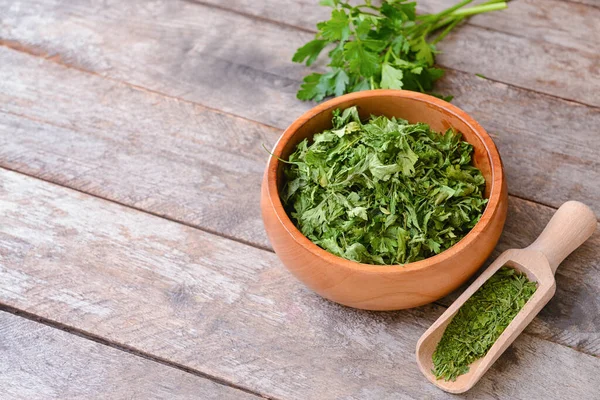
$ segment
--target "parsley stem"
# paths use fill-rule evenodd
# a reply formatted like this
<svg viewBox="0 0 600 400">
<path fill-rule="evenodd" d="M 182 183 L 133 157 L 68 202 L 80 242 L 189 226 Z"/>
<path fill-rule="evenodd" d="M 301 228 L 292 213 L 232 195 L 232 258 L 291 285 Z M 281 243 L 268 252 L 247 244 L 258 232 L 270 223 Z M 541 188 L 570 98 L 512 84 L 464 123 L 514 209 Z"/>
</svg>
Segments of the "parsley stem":
<svg viewBox="0 0 600 400">
<path fill-rule="evenodd" d="M 378 11 L 381 9 L 377 7 L 370 4 L 363 4 L 361 5 L 356 6 L 354 7 L 359 9 L 362 8 L 367 8 Z"/>
<path fill-rule="evenodd" d="M 508 7 L 505 1 L 501 3 L 493 3 L 481 5 L 476 6 L 465 9 L 457 10 L 450 14 L 450 15 L 454 17 L 461 16 L 461 17 L 493 11 L 505 9 Z"/>
<path fill-rule="evenodd" d="M 472 2 L 472 0 L 463 0 L 455 5 L 437 14 L 433 15 L 438 18 L 435 19 L 438 19 L 445 16 L 450 14 L 458 10 L 462 7 Z"/>
<path fill-rule="evenodd" d="M 387 63 L 389 59 L 389 57 L 391 53 L 393 48 L 390 46 L 387 51 L 384 58 L 384 63 Z"/>
<path fill-rule="evenodd" d="M 376 14 L 363 11 L 361 11 L 361 14 L 364 15 L 368 15 L 376 17 L 378 17 L 380 16 Z"/>
<path fill-rule="evenodd" d="M 421 15 L 416 17 L 417 20 L 434 20 L 432 21 L 438 20 L 443 17 L 450 14 L 455 11 L 468 4 L 472 2 L 474 0 L 463 0 L 455 5 L 440 12 L 436 14 L 427 14 Z"/>
<path fill-rule="evenodd" d="M 438 35 L 432 42 L 433 45 L 437 44 L 440 41 L 459 23 L 464 20 L 464 17 L 460 17 L 462 18 L 457 18 L 450 24 L 445 28 L 443 32 Z"/>
</svg>

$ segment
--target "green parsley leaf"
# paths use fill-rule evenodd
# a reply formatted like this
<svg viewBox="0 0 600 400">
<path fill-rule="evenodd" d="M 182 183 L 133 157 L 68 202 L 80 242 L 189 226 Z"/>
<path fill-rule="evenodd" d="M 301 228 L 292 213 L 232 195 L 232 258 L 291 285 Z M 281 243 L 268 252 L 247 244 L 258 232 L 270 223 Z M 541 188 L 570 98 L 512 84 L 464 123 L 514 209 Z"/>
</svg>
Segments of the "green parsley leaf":
<svg viewBox="0 0 600 400">
<path fill-rule="evenodd" d="M 424 37 L 420 37 L 411 44 L 411 50 L 416 53 L 415 57 L 417 61 L 423 61 L 426 65 L 430 66 L 434 64 L 434 50 L 433 46 L 426 41 Z"/>
<path fill-rule="evenodd" d="M 355 85 L 353 86 L 350 92 L 357 92 L 371 89 L 369 81 L 365 79 L 364 79 L 360 81 Z"/>
<path fill-rule="evenodd" d="M 305 77 L 302 84 L 300 89 L 297 94 L 297 98 L 301 100 L 314 100 L 319 101 L 323 99 L 326 95 L 327 91 L 320 82 L 322 75 L 318 73 L 314 73 Z"/>
<path fill-rule="evenodd" d="M 366 49 L 362 43 L 357 41 L 349 42 L 344 46 L 344 57 L 348 62 L 349 68 L 348 68 L 351 73 L 359 74 L 367 78 L 373 76 L 377 71 L 379 66 L 377 54 Z"/>
<path fill-rule="evenodd" d="M 349 82 L 349 78 L 345 71 L 343 70 L 338 70 L 336 73 L 334 83 L 334 87 L 333 92 L 335 96 L 339 96 L 346 92 L 346 88 Z"/>
<path fill-rule="evenodd" d="M 325 46 L 329 43 L 325 40 L 320 40 L 316 39 L 307 43 L 303 46 L 298 49 L 297 50 L 292 59 L 292 61 L 301 63 L 306 60 L 306 65 L 310 66 L 317 58 Z"/>
<path fill-rule="evenodd" d="M 331 41 L 344 41 L 350 36 L 349 18 L 345 11 L 336 9 L 332 11 L 330 20 L 318 23 L 317 27 L 319 30 L 319 35 L 325 39 Z"/>
<path fill-rule="evenodd" d="M 380 87 L 384 89 L 402 89 L 403 83 L 402 81 L 403 75 L 402 71 L 393 67 L 387 63 L 384 63 L 382 69 L 382 77 Z"/>
</svg>

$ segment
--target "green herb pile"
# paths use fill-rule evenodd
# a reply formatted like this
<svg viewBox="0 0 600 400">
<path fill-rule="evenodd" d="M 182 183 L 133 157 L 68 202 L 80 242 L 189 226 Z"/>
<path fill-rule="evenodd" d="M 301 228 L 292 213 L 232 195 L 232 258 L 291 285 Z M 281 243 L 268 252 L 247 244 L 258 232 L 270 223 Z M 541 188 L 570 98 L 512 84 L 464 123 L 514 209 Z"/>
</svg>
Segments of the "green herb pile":
<svg viewBox="0 0 600 400">
<path fill-rule="evenodd" d="M 315 243 L 333 254 L 359 262 L 373 264 L 402 264 L 424 259 L 439 253 L 458 242 L 478 221 L 487 202 L 483 195 L 485 180 L 480 171 L 471 164 L 472 145 L 460 140 L 461 135 L 451 129 L 442 135 L 431 130 L 426 123 L 408 124 L 407 121 L 373 116 L 365 123 L 361 123 L 356 107 L 334 111 L 333 129 L 314 135 L 312 143 L 304 139 L 290 156 L 284 172 L 286 178 L 281 197 L 288 213 L 301 232 Z"/>
<path fill-rule="evenodd" d="M 441 40 L 460 22 L 472 15 L 506 8 L 506 1 L 493 0 L 468 8 L 462 8 L 473 0 L 465 0 L 437 14 L 416 15 L 416 3 L 404 0 L 386 0 L 378 7 L 368 0 L 364 4 L 353 6 L 342 0 L 321 0 L 321 4 L 333 8 L 330 20 L 316 24 L 318 31 L 315 38 L 298 49 L 291 60 L 310 66 L 325 48 L 329 49 L 329 71 L 323 74 L 313 73 L 305 77 L 297 96 L 300 100 L 314 100 L 319 101 L 328 96 L 338 96 L 346 93 L 376 88 L 405 89 L 429 93 L 433 88 L 433 82 L 443 76 L 443 70 L 434 67 L 436 49 L 435 45 Z"/>
<path fill-rule="evenodd" d="M 465 302 L 446 329 L 433 355 L 433 361 L 434 367 L 432 372 L 438 379 L 455 380 L 459 376 L 469 371 L 469 365 L 486 354 L 501 334 L 536 291 L 536 283 L 528 281 L 527 277 L 511 268 L 502 267 Z"/>
</svg>

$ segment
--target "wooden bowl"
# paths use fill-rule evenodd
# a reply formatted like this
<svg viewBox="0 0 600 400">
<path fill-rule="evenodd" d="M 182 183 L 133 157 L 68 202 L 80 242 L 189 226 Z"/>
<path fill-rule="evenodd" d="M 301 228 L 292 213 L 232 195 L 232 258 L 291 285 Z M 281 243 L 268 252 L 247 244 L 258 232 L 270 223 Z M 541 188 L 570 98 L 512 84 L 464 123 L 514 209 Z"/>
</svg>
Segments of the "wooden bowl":
<svg viewBox="0 0 600 400">
<path fill-rule="evenodd" d="M 300 281 L 325 298 L 350 307 L 372 310 L 391 310 L 409 308 L 432 302 L 450 293 L 471 277 L 490 255 L 500 236 L 507 214 L 507 189 L 500 156 L 493 141 L 481 126 L 462 110 L 440 99 L 424 94 L 401 90 L 371 90 L 345 95 L 320 104 L 297 119 L 282 135 L 276 145 L 268 162 L 262 184 L 261 203 L 262 213 L 266 231 L 275 251 L 284 264 Z M 357 105 L 361 118 L 367 118 L 371 115 L 393 116 L 405 119 L 412 123 L 421 122 L 428 123 L 433 130 L 444 132 L 452 126 L 463 134 L 463 138 L 474 146 L 473 163 L 480 169 L 486 180 L 485 195 L 489 200 L 481 219 L 467 235 L 455 245 L 439 254 L 424 260 L 403 265 L 382 266 L 363 264 L 338 257 L 315 245 L 298 230 L 288 216 L 280 199 L 279 189 L 282 185 L 284 164 L 277 157 L 287 159 L 300 141 L 331 127 L 332 110 L 339 108 L 345 108 Z"/>
</svg>

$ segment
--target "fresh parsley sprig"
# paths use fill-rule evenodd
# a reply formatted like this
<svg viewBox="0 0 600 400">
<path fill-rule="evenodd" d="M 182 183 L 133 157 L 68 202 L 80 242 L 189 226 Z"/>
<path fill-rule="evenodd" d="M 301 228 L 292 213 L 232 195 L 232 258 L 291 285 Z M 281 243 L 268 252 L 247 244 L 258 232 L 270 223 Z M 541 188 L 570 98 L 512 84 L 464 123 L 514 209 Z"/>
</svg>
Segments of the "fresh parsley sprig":
<svg viewBox="0 0 600 400">
<path fill-rule="evenodd" d="M 437 44 L 458 24 L 471 15 L 507 8 L 506 1 L 491 0 L 473 7 L 463 8 L 473 0 L 465 0 L 439 13 L 422 15 L 416 15 L 416 2 L 404 0 L 386 0 L 378 7 L 368 0 L 364 4 L 353 6 L 343 0 L 321 0 L 320 4 L 333 8 L 330 20 L 316 24 L 318 31 L 314 39 L 298 49 L 291 60 L 311 66 L 325 48 L 329 48 L 329 70 L 325 73 L 313 73 L 305 77 L 297 96 L 300 100 L 314 100 L 319 101 L 328 96 L 338 96 L 346 93 L 370 89 L 404 89 L 428 93 L 432 91 L 434 82 L 444 74 L 442 69 L 434 67 Z"/>
</svg>

